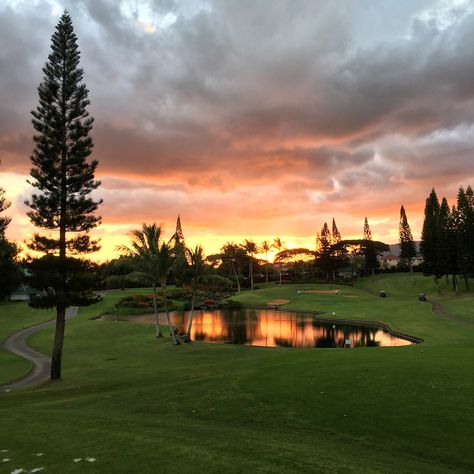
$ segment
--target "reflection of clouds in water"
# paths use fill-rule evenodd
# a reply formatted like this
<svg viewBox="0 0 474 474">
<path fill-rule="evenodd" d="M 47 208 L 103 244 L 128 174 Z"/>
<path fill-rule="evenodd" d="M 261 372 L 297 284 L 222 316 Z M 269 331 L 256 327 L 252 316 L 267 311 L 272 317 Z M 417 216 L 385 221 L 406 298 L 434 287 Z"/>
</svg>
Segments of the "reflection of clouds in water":
<svg viewBox="0 0 474 474">
<path fill-rule="evenodd" d="M 323 348 L 352 346 L 350 347 L 375 347 L 408 345 L 412 342 L 394 336 L 380 328 L 337 323 L 323 323 L 309 316 L 303 316 L 293 313 L 271 310 L 223 310 L 207 311 L 195 311 L 191 338 L 198 341 L 211 342 L 226 342 L 258 346 L 277 347 L 316 347 Z M 185 332 L 190 313 L 175 312 L 171 315 L 173 325 L 177 326 L 180 332 Z"/>
</svg>

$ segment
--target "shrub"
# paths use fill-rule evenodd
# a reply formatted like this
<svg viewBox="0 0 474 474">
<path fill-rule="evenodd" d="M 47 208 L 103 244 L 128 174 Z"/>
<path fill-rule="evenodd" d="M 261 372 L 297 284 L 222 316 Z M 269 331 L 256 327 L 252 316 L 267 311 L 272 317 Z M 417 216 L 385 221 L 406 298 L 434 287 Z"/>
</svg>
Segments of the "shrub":
<svg viewBox="0 0 474 474">
<path fill-rule="evenodd" d="M 107 277 L 104 279 L 104 285 L 106 289 L 121 289 L 126 287 L 128 282 L 126 278 L 123 276 L 116 275 L 112 275 Z"/>
<path fill-rule="evenodd" d="M 214 299 L 208 298 L 206 299 L 204 299 L 202 303 L 205 305 L 211 306 L 213 305 L 217 305 L 217 303 Z"/>
<path fill-rule="evenodd" d="M 237 301 L 230 299 L 224 301 L 228 302 L 227 303 L 227 306 L 228 308 L 239 309 L 243 307 L 243 304 L 239 301 Z"/>
<path fill-rule="evenodd" d="M 126 297 L 122 299 L 118 302 L 117 306 L 121 307 L 132 308 L 148 308 L 153 309 L 153 295 L 132 295 Z M 164 305 L 164 296 L 157 296 L 157 306 L 160 306 Z"/>
<path fill-rule="evenodd" d="M 172 288 L 166 290 L 166 294 L 168 298 L 175 299 L 183 299 L 190 295 L 190 290 L 182 288 Z"/>
</svg>

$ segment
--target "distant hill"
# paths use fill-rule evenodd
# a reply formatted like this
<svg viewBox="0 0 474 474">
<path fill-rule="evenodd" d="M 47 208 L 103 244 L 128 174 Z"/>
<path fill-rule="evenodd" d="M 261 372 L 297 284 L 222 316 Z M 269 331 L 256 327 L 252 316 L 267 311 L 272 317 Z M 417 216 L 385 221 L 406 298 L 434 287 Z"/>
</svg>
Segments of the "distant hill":
<svg viewBox="0 0 474 474">
<path fill-rule="evenodd" d="M 386 253 L 389 254 L 391 254 L 397 257 L 400 255 L 400 248 L 398 243 L 395 244 L 390 244 L 390 251 Z M 415 241 L 416 249 L 417 247 L 417 252 L 419 252 L 420 241 Z"/>
</svg>

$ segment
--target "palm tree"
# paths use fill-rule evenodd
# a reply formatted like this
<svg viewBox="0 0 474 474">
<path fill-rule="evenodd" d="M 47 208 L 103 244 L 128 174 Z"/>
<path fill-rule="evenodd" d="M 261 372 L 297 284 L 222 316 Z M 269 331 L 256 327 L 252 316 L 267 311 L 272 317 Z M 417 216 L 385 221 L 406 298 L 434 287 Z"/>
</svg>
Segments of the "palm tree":
<svg viewBox="0 0 474 474">
<path fill-rule="evenodd" d="M 194 250 L 186 248 L 186 254 L 188 258 L 192 272 L 192 276 L 191 285 L 192 289 L 191 312 L 185 337 L 185 342 L 191 342 L 191 333 L 193 321 L 195 302 L 195 293 L 201 283 L 207 285 L 211 283 L 218 284 L 225 286 L 232 287 L 232 282 L 228 279 L 218 275 L 211 273 L 211 267 L 206 264 L 206 260 L 203 249 L 200 245 L 197 245 Z"/>
<path fill-rule="evenodd" d="M 204 275 L 206 269 L 205 262 L 205 258 L 204 254 L 203 249 L 199 244 L 192 250 L 186 247 L 186 253 L 190 262 L 192 273 L 192 279 L 191 284 L 192 292 L 191 309 L 191 313 L 186 333 L 186 341 L 189 342 L 191 341 L 191 332 L 193 321 L 195 301 L 195 293 L 199 282 Z"/>
<path fill-rule="evenodd" d="M 251 240 L 246 239 L 242 245 L 242 247 L 246 252 L 249 256 L 249 272 L 251 283 L 251 290 L 252 292 L 254 288 L 253 271 L 253 262 L 255 253 L 257 253 L 258 249 L 258 248 L 255 242 Z"/>
<path fill-rule="evenodd" d="M 268 284 L 268 264 L 269 266 L 268 257 L 268 253 L 272 248 L 272 244 L 266 240 L 264 240 L 261 245 L 261 251 L 265 253 L 265 257 L 266 263 L 265 267 L 266 269 L 266 284 Z"/>
<path fill-rule="evenodd" d="M 272 246 L 277 250 L 278 254 L 279 253 L 284 249 L 284 244 L 282 240 L 278 237 L 277 237 L 275 238 Z M 282 278 L 281 263 L 280 261 L 278 265 L 279 271 L 279 283 L 281 286 L 282 282 Z"/>
<path fill-rule="evenodd" d="M 239 246 L 231 242 L 227 242 L 221 249 L 221 256 L 223 261 L 230 264 L 236 281 L 237 291 L 239 294 L 241 290 L 240 285 L 239 277 L 238 273 L 236 269 L 236 264 L 238 263 L 239 259 L 244 252 Z"/>
<path fill-rule="evenodd" d="M 160 242 L 162 230 L 160 226 L 155 223 L 150 225 L 143 223 L 141 229 L 132 230 L 130 233 L 132 240 L 130 247 L 122 246 L 118 248 L 125 251 L 131 256 L 135 257 L 139 261 L 144 272 L 151 280 L 153 288 L 153 305 L 156 324 L 156 337 L 163 337 L 157 310 L 157 287 L 160 283 L 160 277 L 161 273 L 160 264 Z"/>
<path fill-rule="evenodd" d="M 165 307 L 166 319 L 168 322 L 168 326 L 170 329 L 170 334 L 173 339 L 174 344 L 176 345 L 180 344 L 172 325 L 168 305 L 168 297 L 166 293 L 166 285 L 171 268 L 173 265 L 173 258 L 171 255 L 171 250 L 169 246 L 166 242 L 163 242 L 160 247 L 158 251 L 158 257 L 159 279 L 160 284 L 163 294 L 165 301 Z"/>
<path fill-rule="evenodd" d="M 171 254 L 171 249 L 167 243 L 163 242 L 159 248 L 158 253 L 158 258 L 159 280 L 164 296 L 165 310 L 170 333 L 171 336 L 175 345 L 181 344 L 178 339 L 172 326 L 169 311 L 168 304 L 168 300 L 166 292 L 167 279 L 173 264 L 173 258 Z"/>
</svg>

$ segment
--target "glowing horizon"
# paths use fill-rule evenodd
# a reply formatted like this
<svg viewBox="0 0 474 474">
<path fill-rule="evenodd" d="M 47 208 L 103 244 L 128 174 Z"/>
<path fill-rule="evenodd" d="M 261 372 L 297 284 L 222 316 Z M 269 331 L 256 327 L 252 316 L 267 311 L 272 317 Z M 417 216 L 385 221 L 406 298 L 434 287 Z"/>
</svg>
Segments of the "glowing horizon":
<svg viewBox="0 0 474 474">
<path fill-rule="evenodd" d="M 177 215 L 180 214 L 187 246 L 202 245 L 207 255 L 217 253 L 226 242 L 242 243 L 246 239 L 254 240 L 259 246 L 265 239 L 271 243 L 276 237 L 280 237 L 286 248 L 297 248 L 302 247 L 314 249 L 316 236 L 326 221 L 330 226 L 333 216 L 344 239 L 355 239 L 362 238 L 363 220 L 365 215 L 360 215 L 357 222 L 352 215 L 352 222 L 348 223 L 329 212 L 326 219 L 321 219 L 319 223 L 315 223 L 314 232 L 306 235 L 293 235 L 282 232 L 268 233 L 232 233 L 232 229 L 224 229 L 220 228 L 218 233 L 196 221 L 187 222 L 188 215 L 186 211 L 178 211 L 176 215 L 167 220 L 161 219 L 129 222 L 115 218 L 109 223 L 106 216 L 102 224 L 90 233 L 101 240 L 101 251 L 89 255 L 94 260 L 103 261 L 115 258 L 120 254 L 118 247 L 129 243 L 129 232 L 133 229 L 140 228 L 143 222 L 148 223 L 155 222 L 163 226 L 165 240 L 169 239 L 174 233 Z M 36 228 L 30 223 L 26 213 L 28 209 L 23 203 L 25 194 L 32 190 L 25 180 L 29 177 L 12 173 L 3 174 L 11 187 L 7 188 L 6 197 L 12 202 L 12 206 L 6 213 L 14 219 L 7 231 L 7 237 L 20 243 L 24 243 L 34 232 L 44 232 L 44 230 Z M 378 240 L 391 244 L 398 243 L 398 220 L 399 208 L 394 208 L 389 217 L 369 218 L 374 240 Z M 412 229 L 415 240 L 418 240 L 423 206 L 418 209 L 419 218 L 410 219 L 418 226 Z M 268 252 L 269 260 L 273 260 L 277 252 L 273 250 Z M 263 259 L 266 255 L 261 251 L 258 256 Z M 27 247 L 23 245 L 24 253 L 28 253 Z M 350 229 L 349 233 L 344 231 Z"/>
<path fill-rule="evenodd" d="M 260 243 L 278 236 L 290 247 L 314 247 L 314 239 L 324 223 L 335 219 L 343 238 L 361 238 L 364 217 L 368 217 L 374 239 L 392 244 L 398 242 L 399 208 L 404 204 L 415 241 L 420 239 L 424 202 L 432 187 L 452 204 L 459 186 L 474 183 L 474 62 L 463 46 L 474 30 L 474 9 L 461 0 L 454 5 L 438 0 L 374 5 L 369 11 L 350 1 L 324 4 L 275 0 L 270 8 L 259 1 L 243 8 L 239 2 L 206 0 L 156 3 L 150 0 L 113 2 L 75 2 L 71 0 L 17 1 L 0 2 L 1 39 L 3 44 L 0 116 L 0 184 L 14 204 L 6 214 L 14 218 L 6 236 L 21 242 L 35 231 L 27 219 L 24 203 L 32 191 L 26 183 L 33 148 L 30 110 L 37 106 L 37 89 L 49 51 L 51 34 L 61 12 L 67 7 L 74 24 L 91 101 L 89 111 L 95 119 L 93 158 L 98 160 L 97 178 L 103 182 L 95 194 L 105 201 L 99 210 L 104 224 L 92 233 L 102 238 L 102 250 L 92 257 L 101 260 L 114 257 L 116 245 L 127 243 L 127 231 L 150 222 L 164 223 L 165 235 L 173 234 L 177 214 L 181 215 L 188 245 L 201 244 L 210 255 L 228 241 L 240 242 L 247 237 Z"/>
</svg>

